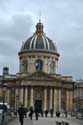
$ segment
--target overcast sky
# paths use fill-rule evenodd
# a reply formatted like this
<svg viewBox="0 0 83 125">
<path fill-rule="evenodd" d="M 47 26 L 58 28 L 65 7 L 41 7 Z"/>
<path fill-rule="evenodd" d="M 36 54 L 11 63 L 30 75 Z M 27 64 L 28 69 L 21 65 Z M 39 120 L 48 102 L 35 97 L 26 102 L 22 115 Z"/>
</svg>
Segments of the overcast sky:
<svg viewBox="0 0 83 125">
<path fill-rule="evenodd" d="M 19 62 L 18 53 L 20 50 L 23 41 L 25 41 L 28 37 L 32 35 L 35 30 L 35 26 L 38 21 L 40 17 L 40 11 L 41 13 L 41 19 L 44 25 L 44 30 L 48 37 L 49 36 L 56 44 L 57 48 L 59 53 L 60 53 L 58 73 L 63 75 L 67 75 L 72 76 L 76 79 L 83 79 L 83 0 L 0 0 L 0 74 L 2 73 L 2 69 L 4 66 L 8 66 L 10 70 L 10 73 L 17 73 L 19 70 Z"/>
</svg>

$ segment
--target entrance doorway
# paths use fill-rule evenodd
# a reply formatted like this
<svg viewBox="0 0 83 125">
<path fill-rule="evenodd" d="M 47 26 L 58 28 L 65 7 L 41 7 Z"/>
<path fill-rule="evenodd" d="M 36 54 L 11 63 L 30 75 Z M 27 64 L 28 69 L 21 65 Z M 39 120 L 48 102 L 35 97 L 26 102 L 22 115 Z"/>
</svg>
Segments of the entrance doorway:
<svg viewBox="0 0 83 125">
<path fill-rule="evenodd" d="M 37 110 L 40 114 L 42 110 L 42 100 L 35 100 L 35 105 L 34 106 L 35 110 Z"/>
</svg>

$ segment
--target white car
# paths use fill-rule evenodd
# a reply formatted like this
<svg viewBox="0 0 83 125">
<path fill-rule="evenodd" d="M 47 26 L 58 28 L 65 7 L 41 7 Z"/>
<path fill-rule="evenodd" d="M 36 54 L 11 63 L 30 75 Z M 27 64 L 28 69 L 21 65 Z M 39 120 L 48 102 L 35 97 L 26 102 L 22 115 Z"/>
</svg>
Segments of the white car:
<svg viewBox="0 0 83 125">
<path fill-rule="evenodd" d="M 10 107 L 8 103 L 6 103 L 0 102 L 0 114 L 2 114 L 4 108 L 5 111 L 9 109 Z"/>
</svg>

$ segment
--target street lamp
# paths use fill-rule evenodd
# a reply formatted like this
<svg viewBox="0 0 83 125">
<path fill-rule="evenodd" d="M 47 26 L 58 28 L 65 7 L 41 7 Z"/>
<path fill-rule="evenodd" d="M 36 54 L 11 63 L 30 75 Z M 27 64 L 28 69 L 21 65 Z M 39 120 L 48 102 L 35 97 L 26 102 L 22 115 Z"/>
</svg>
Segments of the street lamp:
<svg viewBox="0 0 83 125">
<path fill-rule="evenodd" d="M 4 81 L 2 81 L 2 97 L 3 101 L 2 110 L 3 108 L 2 112 L 2 116 L 1 125 L 4 125 L 5 116 L 4 112 L 5 114 L 5 110 L 7 110 L 5 104 L 5 94 L 7 87 L 7 83 L 4 83 Z"/>
</svg>

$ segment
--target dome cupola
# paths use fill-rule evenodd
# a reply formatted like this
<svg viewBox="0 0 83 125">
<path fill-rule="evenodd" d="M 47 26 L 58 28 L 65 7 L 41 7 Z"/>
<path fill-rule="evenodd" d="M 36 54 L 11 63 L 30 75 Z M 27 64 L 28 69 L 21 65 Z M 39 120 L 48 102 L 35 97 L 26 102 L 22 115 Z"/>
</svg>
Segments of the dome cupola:
<svg viewBox="0 0 83 125">
<path fill-rule="evenodd" d="M 20 66 L 20 73 L 32 73 L 36 71 L 41 71 L 45 72 L 49 74 L 50 73 L 56 73 L 58 68 L 56 67 L 58 67 L 57 63 L 58 65 L 59 53 L 57 51 L 56 45 L 54 43 L 49 37 L 48 38 L 44 32 L 44 27 L 42 22 L 41 21 L 40 19 L 36 25 L 36 30 L 33 35 L 26 40 L 23 44 L 21 48 L 21 51 L 19 52 Z"/>
<path fill-rule="evenodd" d="M 58 54 L 57 49 L 55 45 L 51 39 L 47 37 L 43 30 L 44 27 L 42 22 L 41 21 L 40 19 L 39 21 L 36 25 L 36 30 L 34 34 L 23 43 L 21 50 L 21 52 L 36 51 L 41 51 L 52 52 Z"/>
</svg>

